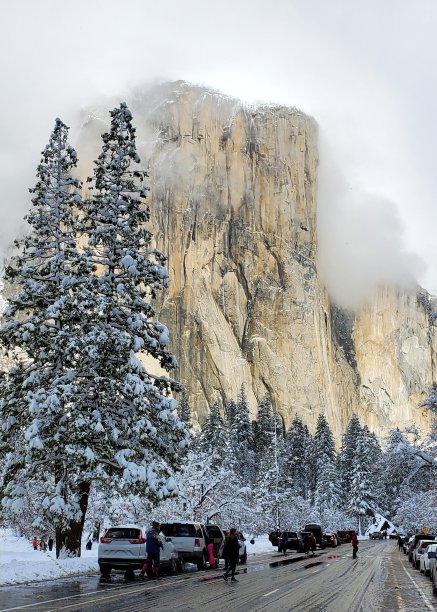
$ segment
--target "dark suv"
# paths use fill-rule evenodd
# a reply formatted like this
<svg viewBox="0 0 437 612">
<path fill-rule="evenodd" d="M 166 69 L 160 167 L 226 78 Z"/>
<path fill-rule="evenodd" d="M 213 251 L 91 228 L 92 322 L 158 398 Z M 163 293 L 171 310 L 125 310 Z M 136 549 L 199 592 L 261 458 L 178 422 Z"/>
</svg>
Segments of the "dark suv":
<svg viewBox="0 0 437 612">
<path fill-rule="evenodd" d="M 311 532 L 314 536 L 316 540 L 316 542 L 320 549 L 325 549 L 326 545 L 326 544 L 323 538 L 323 533 L 322 528 L 320 524 L 306 524 L 304 528 L 305 533 L 306 532 Z"/>
<path fill-rule="evenodd" d="M 284 552 L 287 550 L 295 550 L 299 552 L 303 552 L 303 539 L 300 532 L 294 531 L 285 531 L 281 533 L 278 539 L 278 552 Z"/>
</svg>

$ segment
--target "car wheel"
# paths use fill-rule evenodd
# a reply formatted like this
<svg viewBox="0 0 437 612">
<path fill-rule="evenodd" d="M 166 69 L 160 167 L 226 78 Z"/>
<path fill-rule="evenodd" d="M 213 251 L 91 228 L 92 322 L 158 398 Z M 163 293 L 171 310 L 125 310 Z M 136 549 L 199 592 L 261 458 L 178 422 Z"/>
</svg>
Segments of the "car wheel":
<svg viewBox="0 0 437 612">
<path fill-rule="evenodd" d="M 178 572 L 182 573 L 184 568 L 184 563 L 182 558 L 179 558 L 177 562 Z"/>
<path fill-rule="evenodd" d="M 124 577 L 125 580 L 131 581 L 135 579 L 135 574 L 132 568 L 130 566 L 129 568 L 125 570 Z"/>
<path fill-rule="evenodd" d="M 414 566 L 416 570 L 419 569 L 419 564 L 420 566 L 419 562 L 416 561 Z"/>
<path fill-rule="evenodd" d="M 169 569 L 169 573 L 172 575 L 176 574 L 178 571 L 178 561 L 174 558 L 172 558 L 170 564 Z"/>
<path fill-rule="evenodd" d="M 206 565 L 206 558 L 204 553 L 203 552 L 201 559 L 200 559 L 196 562 L 197 568 L 200 572 L 200 570 L 204 570 Z"/>
<path fill-rule="evenodd" d="M 430 576 L 430 571 L 428 570 L 424 570 L 424 575 L 428 577 Z"/>
<path fill-rule="evenodd" d="M 240 563 L 242 564 L 246 564 L 247 562 L 247 552 L 245 551 L 243 555 L 240 558 Z"/>
<path fill-rule="evenodd" d="M 112 569 L 110 564 L 100 564 L 99 566 L 102 577 L 107 578 L 110 576 L 111 570 Z"/>
</svg>

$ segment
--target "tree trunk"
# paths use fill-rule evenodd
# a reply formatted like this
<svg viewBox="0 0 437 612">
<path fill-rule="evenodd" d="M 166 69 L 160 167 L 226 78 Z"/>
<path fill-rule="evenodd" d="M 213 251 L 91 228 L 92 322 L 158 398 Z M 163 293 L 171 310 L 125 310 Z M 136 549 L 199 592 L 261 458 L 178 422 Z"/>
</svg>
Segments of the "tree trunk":
<svg viewBox="0 0 437 612">
<path fill-rule="evenodd" d="M 81 513 L 81 517 L 79 521 L 71 521 L 66 531 L 66 538 L 64 543 L 68 556 L 73 557 L 81 557 L 81 542 L 83 530 L 88 504 L 90 488 L 91 483 L 87 481 L 79 483 L 78 488 L 79 501 Z"/>
</svg>

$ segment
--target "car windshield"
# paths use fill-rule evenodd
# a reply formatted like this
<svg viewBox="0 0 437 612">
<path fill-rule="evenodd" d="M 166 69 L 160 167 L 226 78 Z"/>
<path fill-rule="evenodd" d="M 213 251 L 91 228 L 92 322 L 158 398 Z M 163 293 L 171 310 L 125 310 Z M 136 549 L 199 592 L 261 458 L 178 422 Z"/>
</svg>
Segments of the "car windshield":
<svg viewBox="0 0 437 612">
<path fill-rule="evenodd" d="M 105 533 L 105 538 L 115 540 L 122 540 L 139 539 L 141 533 L 140 529 L 134 528 L 111 528 Z"/>
<path fill-rule="evenodd" d="M 161 525 L 161 530 L 165 536 L 170 537 L 198 537 L 198 534 L 195 525 L 190 523 L 171 523 L 165 524 L 165 523 Z"/>
</svg>

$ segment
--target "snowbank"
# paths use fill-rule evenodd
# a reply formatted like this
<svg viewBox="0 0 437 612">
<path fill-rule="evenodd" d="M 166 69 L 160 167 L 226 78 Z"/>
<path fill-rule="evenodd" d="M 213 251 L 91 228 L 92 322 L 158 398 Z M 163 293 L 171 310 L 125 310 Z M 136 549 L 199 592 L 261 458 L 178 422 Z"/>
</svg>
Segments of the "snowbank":
<svg viewBox="0 0 437 612">
<path fill-rule="evenodd" d="M 276 552 L 277 550 L 271 543 L 268 539 L 268 535 L 264 535 L 260 536 L 254 536 L 255 543 L 253 544 L 250 543 L 251 535 L 250 537 L 246 536 L 246 550 L 248 555 L 269 552 Z"/>
<path fill-rule="evenodd" d="M 94 550 L 87 551 L 83 545 L 81 558 L 57 560 L 54 552 L 34 551 L 30 542 L 24 537 L 18 537 L 5 533 L 0 540 L 0 585 L 10 585 L 56 578 L 85 573 L 93 573 L 98 571 L 97 556 L 97 544 L 93 545 Z"/>
</svg>

